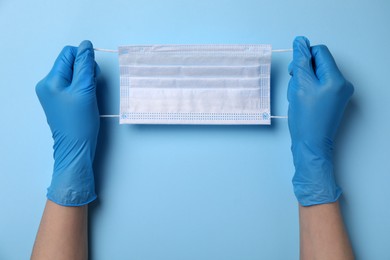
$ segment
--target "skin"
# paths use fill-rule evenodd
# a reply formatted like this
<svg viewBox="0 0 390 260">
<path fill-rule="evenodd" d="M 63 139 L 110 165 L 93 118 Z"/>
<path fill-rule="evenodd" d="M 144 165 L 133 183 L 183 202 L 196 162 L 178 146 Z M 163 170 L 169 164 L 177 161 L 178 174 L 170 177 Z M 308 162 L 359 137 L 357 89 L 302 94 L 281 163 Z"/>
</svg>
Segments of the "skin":
<svg viewBox="0 0 390 260">
<path fill-rule="evenodd" d="M 34 246 L 31 258 L 33 260 L 41 260 L 50 259 L 63 260 L 67 259 L 78 260 L 88 259 L 88 206 L 70 207 L 61 206 L 49 200 L 47 200 L 44 212 L 41 221 Z"/>
<path fill-rule="evenodd" d="M 352 248 L 343 222 L 341 213 L 338 202 L 333 203 L 317 205 L 307 207 L 299 206 L 300 241 L 300 260 L 320 260 L 324 259 L 341 260 L 347 260 L 354 259 Z"/>
<path fill-rule="evenodd" d="M 88 259 L 88 206 L 74 207 L 64 207 L 47 200 L 46 205 L 35 242 L 31 259 L 56 259 L 60 260 L 65 259 Z M 309 259 L 315 260 L 328 259 L 336 260 L 340 259 L 345 260 L 354 259 L 352 249 L 343 222 L 338 202 L 325 204 L 307 207 L 299 206 L 300 240 L 300 250 L 301 254 L 300 259 L 304 260 Z"/>
</svg>

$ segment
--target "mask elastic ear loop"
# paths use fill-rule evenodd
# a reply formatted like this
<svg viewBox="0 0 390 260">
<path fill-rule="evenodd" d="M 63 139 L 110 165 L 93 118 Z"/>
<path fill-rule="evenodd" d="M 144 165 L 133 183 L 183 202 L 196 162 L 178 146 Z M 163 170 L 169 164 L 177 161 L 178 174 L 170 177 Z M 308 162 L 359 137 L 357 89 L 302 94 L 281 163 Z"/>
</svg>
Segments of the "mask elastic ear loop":
<svg viewBox="0 0 390 260">
<path fill-rule="evenodd" d="M 288 116 L 270 116 L 270 118 L 281 119 L 288 119 Z"/>
<path fill-rule="evenodd" d="M 119 115 L 100 115 L 101 118 L 119 118 Z"/>
<path fill-rule="evenodd" d="M 118 53 L 118 50 L 105 49 L 101 48 L 94 48 L 95 51 L 105 52 L 112 53 Z"/>
<path fill-rule="evenodd" d="M 275 49 L 271 51 L 274 53 L 280 53 L 287 52 L 291 52 L 294 50 L 292 49 Z"/>
</svg>

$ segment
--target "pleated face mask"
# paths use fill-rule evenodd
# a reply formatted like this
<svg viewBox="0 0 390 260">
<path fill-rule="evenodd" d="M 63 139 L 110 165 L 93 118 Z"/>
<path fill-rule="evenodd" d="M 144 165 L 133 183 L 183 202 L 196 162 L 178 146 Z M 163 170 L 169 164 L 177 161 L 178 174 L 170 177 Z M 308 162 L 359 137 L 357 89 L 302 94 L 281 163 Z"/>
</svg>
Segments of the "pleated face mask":
<svg viewBox="0 0 390 260">
<path fill-rule="evenodd" d="M 118 47 L 120 72 L 120 124 L 265 124 L 270 124 L 270 79 L 271 45 L 133 45 Z"/>
</svg>

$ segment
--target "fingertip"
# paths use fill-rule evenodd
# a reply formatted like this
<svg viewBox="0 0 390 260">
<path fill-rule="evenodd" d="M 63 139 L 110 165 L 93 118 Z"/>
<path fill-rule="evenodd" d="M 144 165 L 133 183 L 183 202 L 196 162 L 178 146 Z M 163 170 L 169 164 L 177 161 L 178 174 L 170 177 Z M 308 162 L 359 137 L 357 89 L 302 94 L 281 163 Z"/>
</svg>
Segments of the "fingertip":
<svg viewBox="0 0 390 260">
<path fill-rule="evenodd" d="M 332 57 L 333 60 L 333 58 L 332 54 L 331 54 L 329 49 L 326 45 L 320 44 L 321 45 L 316 45 L 311 47 L 311 51 L 314 57 L 325 58 L 327 58 Z"/>
<path fill-rule="evenodd" d="M 87 40 L 80 42 L 75 62 L 74 69 L 73 79 L 75 82 L 74 86 L 78 85 L 81 81 L 83 86 L 88 86 L 92 84 L 95 80 L 96 65 L 94 53 L 93 46 L 91 42 Z"/>
<path fill-rule="evenodd" d="M 289 67 L 290 75 L 294 74 L 293 73 L 297 75 L 304 71 L 306 73 L 311 73 L 313 72 L 312 61 L 312 56 L 310 50 L 310 43 L 308 39 L 303 36 L 299 36 L 294 39 L 293 46 L 293 61 L 290 68 Z"/>
<path fill-rule="evenodd" d="M 55 68 L 59 68 L 56 66 L 60 66 L 60 67 L 64 65 L 71 67 L 73 67 L 73 65 L 75 58 L 77 54 L 77 47 L 66 45 L 68 46 L 63 47 L 62 51 L 60 53 L 57 58 L 53 67 Z"/>
<path fill-rule="evenodd" d="M 303 45 L 307 47 L 310 47 L 310 42 L 308 38 L 304 36 L 296 36 L 293 42 L 293 48 L 294 46 Z"/>
<path fill-rule="evenodd" d="M 311 57 L 310 48 L 310 42 L 306 37 L 302 36 L 298 36 L 294 39 L 293 46 L 293 53 L 296 57 L 300 57 L 307 58 Z"/>
<path fill-rule="evenodd" d="M 77 51 L 77 47 L 69 45 L 65 45 L 67 46 L 64 46 L 61 52 L 62 53 L 71 53 L 75 54 L 74 51 Z"/>
<path fill-rule="evenodd" d="M 330 80 L 334 81 L 336 79 L 341 79 L 343 80 L 344 78 L 339 70 L 335 60 L 329 49 L 326 45 L 316 45 L 311 48 L 311 51 L 313 55 L 314 64 L 315 68 L 315 73 L 318 79 L 323 82 L 326 82 Z"/>
<path fill-rule="evenodd" d="M 327 46 L 322 44 L 323 45 L 317 45 L 312 47 L 311 49 L 316 67 L 317 68 L 323 67 L 329 69 L 334 70 L 338 70 L 338 68 L 335 60 L 328 47 Z"/>
<path fill-rule="evenodd" d="M 93 59 L 94 59 L 94 52 L 93 45 L 89 40 L 85 40 L 80 43 L 80 44 L 77 51 L 77 58 L 84 57 L 84 56 L 89 57 Z"/>
<path fill-rule="evenodd" d="M 80 43 L 79 48 L 84 49 L 92 49 L 93 51 L 93 45 L 91 41 L 87 40 L 84 40 Z"/>
<path fill-rule="evenodd" d="M 83 40 L 85 41 L 82 41 L 77 49 L 77 54 L 75 63 L 75 67 L 79 67 L 86 64 L 90 64 L 88 65 L 92 67 L 94 66 L 94 53 L 93 46 L 91 42 L 87 40 Z"/>
<path fill-rule="evenodd" d="M 52 68 L 48 75 L 49 76 L 53 78 L 59 77 L 69 82 L 71 81 L 73 72 L 73 66 L 76 58 L 77 52 L 77 48 L 73 46 L 65 46 L 60 53 L 56 59 Z"/>
<path fill-rule="evenodd" d="M 310 41 L 304 36 L 296 36 L 293 41 L 293 50 L 294 60 L 295 60 L 302 55 L 297 55 L 303 53 L 304 53 L 303 57 L 304 57 L 308 56 L 309 52 L 307 51 L 303 51 L 305 48 L 308 49 L 310 48 Z M 289 64 L 288 71 L 291 76 L 293 75 L 294 63 L 294 61 Z"/>
</svg>

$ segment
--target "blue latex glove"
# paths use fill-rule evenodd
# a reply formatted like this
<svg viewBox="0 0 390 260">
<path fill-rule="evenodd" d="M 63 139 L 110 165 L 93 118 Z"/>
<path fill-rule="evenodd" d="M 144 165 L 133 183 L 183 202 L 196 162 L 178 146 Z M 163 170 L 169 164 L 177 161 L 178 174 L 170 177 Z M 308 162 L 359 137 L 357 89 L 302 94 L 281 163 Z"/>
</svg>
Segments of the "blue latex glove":
<svg viewBox="0 0 390 260">
<path fill-rule="evenodd" d="M 96 73 L 99 69 L 94 59 L 94 51 L 91 42 L 83 41 L 78 48 L 69 46 L 63 48 L 49 74 L 36 85 L 36 92 L 47 117 L 47 121 L 50 127 L 54 141 L 54 169 L 51 184 L 48 189 L 47 198 L 60 205 L 67 206 L 80 206 L 93 201 L 96 197 L 92 164 L 95 152 L 100 123 L 96 95 Z"/>
<path fill-rule="evenodd" d="M 309 40 L 304 37 L 297 37 L 293 44 L 293 60 L 289 67 L 289 71 L 292 76 L 289 83 L 288 92 L 289 109 L 288 116 L 288 121 L 292 143 L 292 152 L 296 171 L 293 180 L 294 192 L 300 204 L 306 206 L 335 202 L 342 192 L 335 182 L 332 156 L 335 136 L 343 114 L 347 104 L 354 91 L 353 85 L 345 79 L 339 70 L 331 54 L 326 46 L 322 45 L 310 47 Z"/>
</svg>

